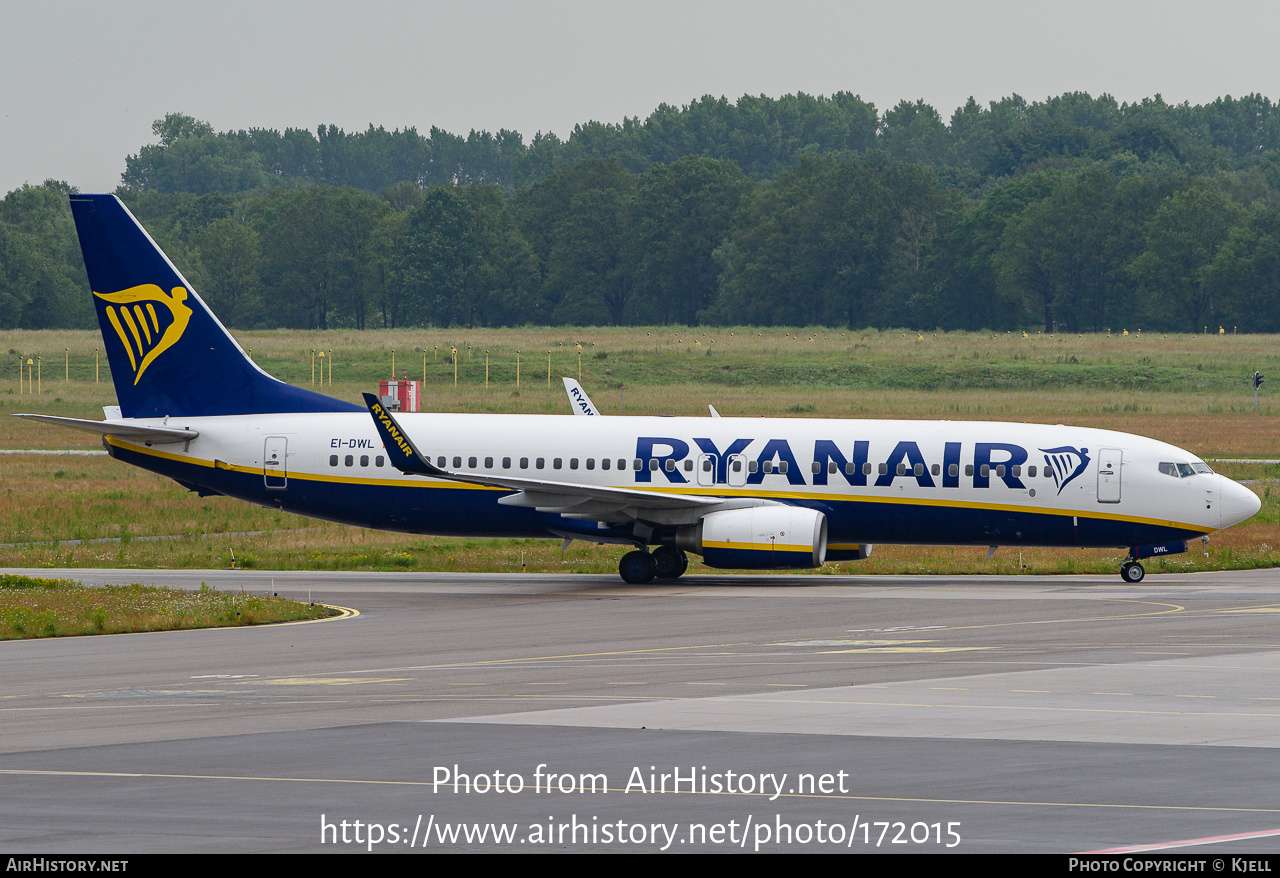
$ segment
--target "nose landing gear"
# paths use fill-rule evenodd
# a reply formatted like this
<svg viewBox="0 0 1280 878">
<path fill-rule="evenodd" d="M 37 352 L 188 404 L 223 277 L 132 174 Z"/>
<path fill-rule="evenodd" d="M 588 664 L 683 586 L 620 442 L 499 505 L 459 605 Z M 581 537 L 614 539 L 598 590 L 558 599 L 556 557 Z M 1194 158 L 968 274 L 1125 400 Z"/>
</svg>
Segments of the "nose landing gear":
<svg viewBox="0 0 1280 878">
<path fill-rule="evenodd" d="M 1187 551 L 1187 544 L 1185 540 L 1176 540 L 1159 544 L 1131 546 L 1129 552 L 1122 565 L 1120 572 L 1123 580 L 1128 583 L 1135 584 L 1141 582 L 1146 574 L 1140 559 L 1183 553 Z"/>
<path fill-rule="evenodd" d="M 1137 583 L 1142 581 L 1145 575 L 1145 570 L 1142 564 L 1136 561 L 1126 561 L 1121 568 L 1121 575 L 1124 580 L 1129 583 Z"/>
</svg>

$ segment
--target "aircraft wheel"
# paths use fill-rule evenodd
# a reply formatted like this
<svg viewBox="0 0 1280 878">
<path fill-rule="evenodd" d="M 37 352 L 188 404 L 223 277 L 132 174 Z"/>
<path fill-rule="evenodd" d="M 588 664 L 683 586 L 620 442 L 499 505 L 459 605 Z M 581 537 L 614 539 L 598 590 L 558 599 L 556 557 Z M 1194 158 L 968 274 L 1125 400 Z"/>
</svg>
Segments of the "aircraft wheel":
<svg viewBox="0 0 1280 878">
<path fill-rule="evenodd" d="M 1137 562 L 1127 562 L 1121 566 L 1121 573 L 1122 577 L 1126 582 L 1133 583 L 1141 582 L 1145 576 L 1145 571 L 1143 566 Z"/>
<path fill-rule="evenodd" d="M 622 579 L 629 584 L 642 584 L 647 583 L 654 579 L 656 572 L 656 566 L 653 556 L 644 551 L 637 550 L 625 554 L 621 559 L 619 565 L 619 572 Z"/>
<path fill-rule="evenodd" d="M 680 577 L 688 567 L 688 559 L 684 552 L 672 545 L 662 545 L 653 551 L 652 556 L 655 565 L 657 578 L 670 580 Z"/>
</svg>

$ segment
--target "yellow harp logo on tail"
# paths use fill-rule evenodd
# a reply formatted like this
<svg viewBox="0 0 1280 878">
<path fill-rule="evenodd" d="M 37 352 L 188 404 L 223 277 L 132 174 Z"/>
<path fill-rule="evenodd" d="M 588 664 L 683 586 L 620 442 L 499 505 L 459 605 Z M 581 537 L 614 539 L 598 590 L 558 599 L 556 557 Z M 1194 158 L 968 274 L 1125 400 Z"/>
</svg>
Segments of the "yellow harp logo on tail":
<svg viewBox="0 0 1280 878">
<path fill-rule="evenodd" d="M 107 318 L 123 344 L 135 373 L 135 386 L 151 363 L 180 339 L 188 324 L 193 311 L 184 303 L 188 292 L 182 287 L 175 287 L 170 295 L 154 284 L 144 284 L 113 293 L 94 295 L 104 301 Z"/>
</svg>

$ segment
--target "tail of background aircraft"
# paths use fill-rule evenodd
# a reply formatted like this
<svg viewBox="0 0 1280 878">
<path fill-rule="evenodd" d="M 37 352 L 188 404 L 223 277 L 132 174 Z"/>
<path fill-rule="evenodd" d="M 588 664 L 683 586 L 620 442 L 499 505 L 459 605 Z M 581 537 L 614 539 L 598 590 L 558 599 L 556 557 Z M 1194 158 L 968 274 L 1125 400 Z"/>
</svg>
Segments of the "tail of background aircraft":
<svg viewBox="0 0 1280 878">
<path fill-rule="evenodd" d="M 277 381 L 255 365 L 123 204 L 113 195 L 73 195 L 70 200 L 122 416 L 127 418 L 201 416 L 297 412 L 359 412 L 364 408 Z"/>
</svg>

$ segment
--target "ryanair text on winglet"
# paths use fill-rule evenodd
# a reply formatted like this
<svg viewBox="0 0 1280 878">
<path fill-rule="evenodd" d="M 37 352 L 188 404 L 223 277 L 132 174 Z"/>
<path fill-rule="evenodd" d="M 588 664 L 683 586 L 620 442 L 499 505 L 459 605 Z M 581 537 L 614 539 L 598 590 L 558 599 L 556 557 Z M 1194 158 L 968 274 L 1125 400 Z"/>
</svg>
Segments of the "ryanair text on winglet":
<svg viewBox="0 0 1280 878">
<path fill-rule="evenodd" d="M 374 415 L 380 422 L 387 433 L 396 443 L 402 452 L 408 457 L 412 457 L 413 453 L 412 449 L 381 406 L 375 403 L 371 408 Z"/>
</svg>

